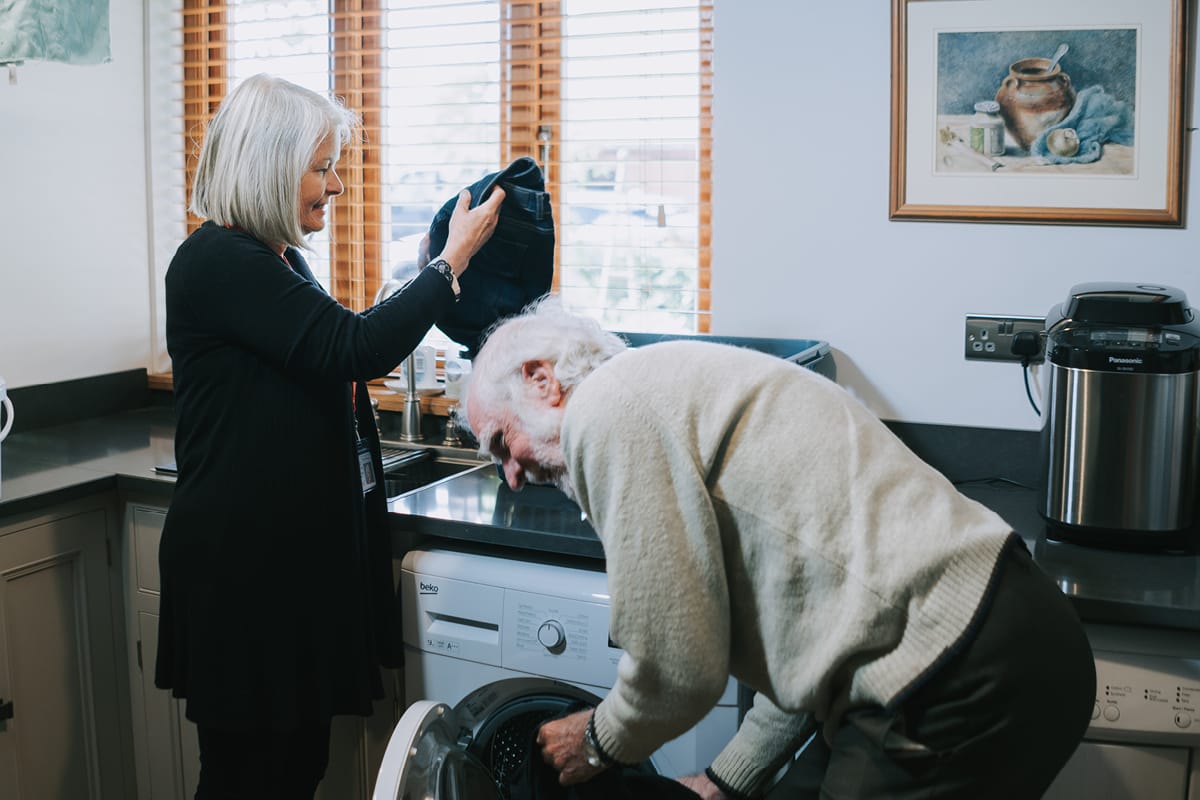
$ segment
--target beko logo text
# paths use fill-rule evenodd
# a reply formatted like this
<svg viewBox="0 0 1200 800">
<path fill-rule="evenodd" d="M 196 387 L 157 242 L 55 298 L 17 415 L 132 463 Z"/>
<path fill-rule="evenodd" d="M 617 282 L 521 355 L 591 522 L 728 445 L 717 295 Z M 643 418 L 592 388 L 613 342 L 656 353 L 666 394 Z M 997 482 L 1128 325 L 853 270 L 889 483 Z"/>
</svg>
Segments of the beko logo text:
<svg viewBox="0 0 1200 800">
<path fill-rule="evenodd" d="M 1123 358 L 1113 356 L 1109 356 L 1107 361 L 1111 364 L 1137 364 L 1139 365 L 1143 363 L 1143 359 L 1139 357 Z"/>
<path fill-rule="evenodd" d="M 431 594 L 436 595 L 439 591 L 438 585 L 421 582 L 419 584 L 419 594 Z"/>
</svg>

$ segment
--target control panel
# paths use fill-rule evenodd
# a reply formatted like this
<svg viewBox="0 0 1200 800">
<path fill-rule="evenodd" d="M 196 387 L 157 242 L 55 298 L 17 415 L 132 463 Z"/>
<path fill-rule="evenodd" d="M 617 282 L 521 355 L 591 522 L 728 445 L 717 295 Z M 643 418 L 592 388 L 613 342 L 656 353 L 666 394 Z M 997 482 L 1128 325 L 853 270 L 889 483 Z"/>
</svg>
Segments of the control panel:
<svg viewBox="0 0 1200 800">
<path fill-rule="evenodd" d="M 1097 680 L 1096 699 L 1088 732 L 1088 738 L 1128 741 L 1146 740 L 1161 743 L 1174 742 L 1184 746 L 1200 744 L 1200 659 L 1094 650 Z"/>
<path fill-rule="evenodd" d="M 606 690 L 615 684 L 622 651 L 610 637 L 610 599 L 605 572 L 601 571 L 445 551 L 413 551 L 407 553 L 401 575 L 402 621 L 405 646 L 419 651 L 497 670 L 491 674 L 534 675 Z M 719 704 L 737 710 L 737 681 L 730 677 Z"/>
</svg>

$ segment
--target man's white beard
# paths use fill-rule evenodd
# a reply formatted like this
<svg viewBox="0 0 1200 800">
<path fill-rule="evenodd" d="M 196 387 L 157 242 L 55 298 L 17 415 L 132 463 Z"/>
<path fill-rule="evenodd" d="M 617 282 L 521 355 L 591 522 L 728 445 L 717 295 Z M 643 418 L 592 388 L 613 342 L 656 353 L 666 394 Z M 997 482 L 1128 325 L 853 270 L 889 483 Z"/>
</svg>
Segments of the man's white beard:
<svg viewBox="0 0 1200 800">
<path fill-rule="evenodd" d="M 560 440 L 564 409 L 549 409 L 529 407 L 518 410 L 518 416 L 529 440 L 533 455 L 538 464 L 541 475 L 526 471 L 526 481 L 530 483 L 544 483 L 548 480 L 574 501 L 576 498 L 573 485 L 567 472 Z"/>
</svg>

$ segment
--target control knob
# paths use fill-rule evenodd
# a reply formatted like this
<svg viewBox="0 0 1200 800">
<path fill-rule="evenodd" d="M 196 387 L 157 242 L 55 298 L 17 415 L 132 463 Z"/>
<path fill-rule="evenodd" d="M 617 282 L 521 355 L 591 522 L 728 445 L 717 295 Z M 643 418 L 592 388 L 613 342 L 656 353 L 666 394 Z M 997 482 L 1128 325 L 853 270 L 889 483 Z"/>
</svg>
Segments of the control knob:
<svg viewBox="0 0 1200 800">
<path fill-rule="evenodd" d="M 566 648 L 566 637 L 565 630 L 559 621 L 551 619 L 542 623 L 537 632 L 538 641 L 550 652 L 556 654 L 562 653 Z"/>
</svg>

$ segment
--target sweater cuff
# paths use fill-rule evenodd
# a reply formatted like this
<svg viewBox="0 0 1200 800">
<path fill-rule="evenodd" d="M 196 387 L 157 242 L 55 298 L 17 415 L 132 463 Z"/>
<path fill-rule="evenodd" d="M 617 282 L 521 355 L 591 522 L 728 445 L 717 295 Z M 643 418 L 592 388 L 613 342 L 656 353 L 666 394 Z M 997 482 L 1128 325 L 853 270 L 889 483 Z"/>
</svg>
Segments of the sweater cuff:
<svg viewBox="0 0 1200 800">
<path fill-rule="evenodd" d="M 721 791 L 724 794 L 732 800 L 750 800 L 750 796 L 742 793 L 730 786 L 714 772 L 711 766 L 705 769 L 705 774 L 712 783 L 716 785 Z"/>
<path fill-rule="evenodd" d="M 713 762 L 706 772 L 710 779 L 725 793 L 736 798 L 748 798 L 754 795 L 762 781 L 764 764 L 758 759 L 745 757 L 727 747 Z"/>
<path fill-rule="evenodd" d="M 627 751 L 612 734 L 612 726 L 604 713 L 605 707 L 602 703 L 593 710 L 589 723 L 596 747 L 606 760 L 610 760 L 612 765 L 629 766 L 638 763 L 639 759 L 632 759 Z"/>
</svg>

